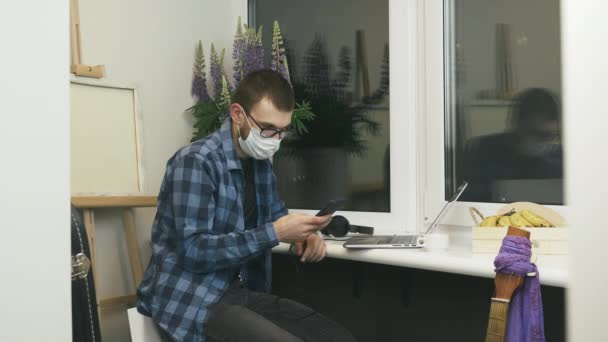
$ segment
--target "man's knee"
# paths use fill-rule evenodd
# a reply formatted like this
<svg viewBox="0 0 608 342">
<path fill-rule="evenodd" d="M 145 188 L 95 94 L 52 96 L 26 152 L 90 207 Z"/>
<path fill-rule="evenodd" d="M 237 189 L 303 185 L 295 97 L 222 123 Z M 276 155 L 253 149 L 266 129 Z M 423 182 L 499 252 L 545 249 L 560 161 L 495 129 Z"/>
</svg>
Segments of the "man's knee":
<svg viewBox="0 0 608 342">
<path fill-rule="evenodd" d="M 337 322 L 331 319 L 303 304 L 293 300 L 285 298 L 281 298 L 278 302 L 281 311 L 284 317 L 289 319 L 296 324 L 290 324 L 296 331 L 306 330 L 303 332 L 311 341 L 320 342 L 324 342 L 328 341 L 335 342 L 352 342 L 356 341 L 354 337 L 349 330 Z"/>
<path fill-rule="evenodd" d="M 351 332 L 341 325 L 336 323 L 336 327 L 334 331 L 334 337 L 335 335 L 334 341 L 339 342 L 356 342 L 356 340 L 352 334 Z"/>
<path fill-rule="evenodd" d="M 321 341 L 344 342 L 355 342 L 356 340 L 350 331 L 343 326 L 339 323 L 331 319 L 319 314 L 317 318 L 318 322 L 318 328 L 325 331 L 324 335 L 328 338 L 322 338 Z"/>
</svg>

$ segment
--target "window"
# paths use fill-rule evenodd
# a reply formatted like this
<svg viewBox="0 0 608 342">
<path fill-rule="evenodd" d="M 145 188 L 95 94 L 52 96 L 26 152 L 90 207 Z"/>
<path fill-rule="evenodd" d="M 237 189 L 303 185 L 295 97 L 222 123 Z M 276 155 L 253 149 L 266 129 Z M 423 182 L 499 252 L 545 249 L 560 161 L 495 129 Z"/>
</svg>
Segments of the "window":
<svg viewBox="0 0 608 342">
<path fill-rule="evenodd" d="M 474 202 L 509 203 L 519 201 L 529 201 L 546 204 L 563 204 L 563 166 L 561 132 L 561 75 L 560 12 L 559 1 L 549 0 L 526 1 L 448 0 L 444 2 L 444 42 L 445 72 L 444 76 L 445 142 L 445 196 L 449 197 L 464 179 L 471 184 L 460 200 Z"/>
<path fill-rule="evenodd" d="M 322 0 L 257 0 L 249 2 L 249 22 L 256 27 L 263 26 L 263 44 L 266 51 L 270 51 L 274 20 L 278 21 L 286 48 L 289 67 L 297 101 L 309 100 L 316 118 L 307 125 L 309 133 L 299 138 L 283 141 L 281 151 L 273 158 L 280 196 L 289 208 L 320 209 L 331 198 L 347 198 L 346 211 L 390 213 L 391 209 L 391 157 L 390 148 L 392 119 L 390 111 L 389 88 L 389 0 L 366 0 L 354 2 L 347 0 L 326 1 Z"/>
</svg>

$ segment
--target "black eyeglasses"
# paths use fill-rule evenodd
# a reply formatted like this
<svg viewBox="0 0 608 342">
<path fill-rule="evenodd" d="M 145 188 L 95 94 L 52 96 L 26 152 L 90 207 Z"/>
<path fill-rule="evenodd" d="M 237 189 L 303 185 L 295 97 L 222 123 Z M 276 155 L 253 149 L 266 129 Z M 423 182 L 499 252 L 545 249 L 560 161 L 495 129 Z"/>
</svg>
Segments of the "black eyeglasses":
<svg viewBox="0 0 608 342">
<path fill-rule="evenodd" d="M 260 135 L 264 138 L 272 138 L 278 135 L 279 138 L 282 139 L 288 136 L 292 133 L 292 128 L 290 127 L 284 129 L 266 128 L 262 126 L 250 115 L 244 111 L 243 112 L 247 117 L 251 118 L 258 127 L 259 127 L 260 131 Z"/>
</svg>

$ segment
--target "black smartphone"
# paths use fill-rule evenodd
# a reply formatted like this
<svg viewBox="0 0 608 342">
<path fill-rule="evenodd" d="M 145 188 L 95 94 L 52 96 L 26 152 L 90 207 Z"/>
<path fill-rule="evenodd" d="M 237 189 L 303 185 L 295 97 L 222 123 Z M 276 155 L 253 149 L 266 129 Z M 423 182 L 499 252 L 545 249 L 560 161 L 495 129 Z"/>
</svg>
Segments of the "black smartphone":
<svg viewBox="0 0 608 342">
<path fill-rule="evenodd" d="M 316 216 L 323 216 L 330 215 L 337 211 L 339 209 L 343 207 L 346 201 L 343 199 L 335 199 L 329 201 L 326 206 L 317 213 Z"/>
</svg>

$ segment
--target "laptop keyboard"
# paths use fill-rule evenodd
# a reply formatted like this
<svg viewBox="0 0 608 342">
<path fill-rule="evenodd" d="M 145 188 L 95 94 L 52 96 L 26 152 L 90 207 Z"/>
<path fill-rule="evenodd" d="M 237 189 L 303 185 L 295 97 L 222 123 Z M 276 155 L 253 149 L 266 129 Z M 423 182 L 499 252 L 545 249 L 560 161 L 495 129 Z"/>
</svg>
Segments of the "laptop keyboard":
<svg viewBox="0 0 608 342">
<path fill-rule="evenodd" d="M 416 235 L 412 235 L 410 236 L 394 236 L 389 243 L 394 244 L 398 244 L 415 245 L 417 241 L 417 237 Z"/>
<path fill-rule="evenodd" d="M 378 237 L 376 241 L 374 242 L 377 244 L 394 244 L 415 245 L 417 242 L 417 237 L 416 235 L 412 235 L 410 236 L 394 236 Z"/>
<path fill-rule="evenodd" d="M 345 244 L 362 245 L 383 245 L 406 246 L 417 246 L 419 236 L 415 235 L 408 235 L 396 236 L 374 236 L 370 237 L 358 236 L 353 237 Z"/>
</svg>

